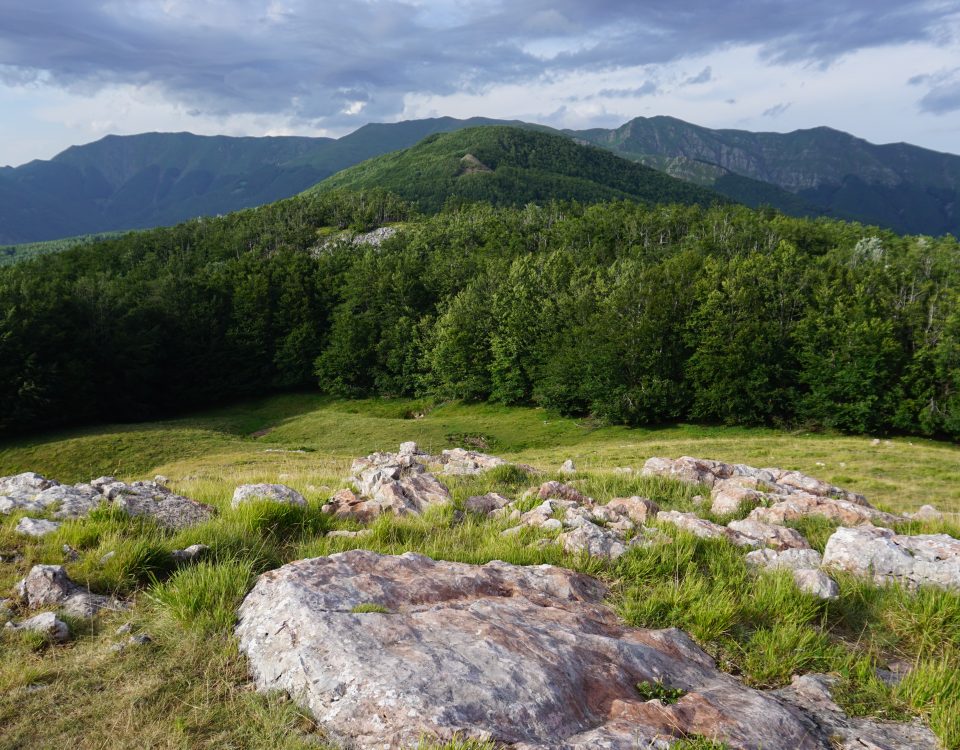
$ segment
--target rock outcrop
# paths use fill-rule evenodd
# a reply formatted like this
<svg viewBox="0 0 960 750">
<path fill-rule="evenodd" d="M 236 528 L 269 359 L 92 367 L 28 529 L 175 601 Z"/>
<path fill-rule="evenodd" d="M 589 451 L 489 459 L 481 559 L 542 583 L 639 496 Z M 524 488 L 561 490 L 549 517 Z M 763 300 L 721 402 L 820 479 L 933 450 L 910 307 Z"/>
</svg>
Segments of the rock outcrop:
<svg viewBox="0 0 960 750">
<path fill-rule="evenodd" d="M 162 484 L 151 481 L 127 484 L 110 477 L 101 477 L 90 482 L 73 485 L 64 485 L 34 473 L 25 473 L 14 476 L 0 478 L 0 514 L 20 510 L 38 513 L 52 512 L 56 519 L 82 518 L 102 504 L 110 504 L 133 516 L 146 516 L 154 518 L 159 524 L 169 528 L 181 528 L 208 520 L 216 511 L 211 507 L 178 495 Z"/>
<path fill-rule="evenodd" d="M 235 489 L 231 503 L 231 508 L 236 508 L 243 504 L 252 502 L 265 501 L 281 504 L 300 506 L 306 506 L 307 502 L 303 496 L 295 490 L 282 484 L 274 484 L 261 483 L 257 484 L 247 484 L 239 486 Z"/>
<path fill-rule="evenodd" d="M 821 709 L 802 695 L 776 695 L 751 689 L 716 669 L 714 662 L 681 631 L 625 628 L 602 602 L 607 591 L 597 580 L 553 566 L 519 567 L 496 561 L 482 566 L 436 561 L 410 552 L 397 557 L 356 550 L 293 563 L 262 575 L 241 606 L 236 633 L 257 687 L 262 691 L 284 690 L 311 712 L 330 737 L 361 750 L 414 747 L 423 737 L 447 740 L 453 737 L 486 739 L 522 750 L 568 750 L 666 748 L 679 737 L 704 735 L 726 743 L 732 748 L 758 750 L 832 750 L 837 737 L 848 747 L 933 749 L 937 744 L 930 733 L 915 727 L 910 744 L 890 744 L 890 726 L 865 720 L 848 720 L 833 704 Z M 673 705 L 642 698 L 636 685 L 660 682 L 684 693 Z"/>
<path fill-rule="evenodd" d="M 78 617 L 89 617 L 104 609 L 122 610 L 127 606 L 107 596 L 94 594 L 71 580 L 61 565 L 35 565 L 24 579 L 19 582 L 16 587 L 17 595 L 32 609 L 43 607 L 54 607 L 70 615 Z"/>
<path fill-rule="evenodd" d="M 507 465 L 506 461 L 498 457 L 474 451 L 457 448 L 455 449 L 443 450 L 438 460 L 444 466 L 443 473 L 450 475 L 473 475 L 482 473 L 499 466 Z"/>
<path fill-rule="evenodd" d="M 38 538 L 54 532 L 61 527 L 60 523 L 42 519 L 36 519 L 28 517 L 22 517 L 15 528 L 17 533 Z"/>
<path fill-rule="evenodd" d="M 451 500 L 450 492 L 434 475 L 427 471 L 426 465 L 433 458 L 420 452 L 415 443 L 403 443 L 399 453 L 378 452 L 354 461 L 351 468 L 352 479 L 357 491 L 347 489 L 337 492 L 322 509 L 339 517 L 368 521 L 383 513 L 406 514 L 420 514 L 429 507 L 448 504 Z"/>
<path fill-rule="evenodd" d="M 69 640 L 70 636 L 69 626 L 58 618 L 51 612 L 45 612 L 25 620 L 18 624 L 7 622 L 4 627 L 12 631 L 25 631 L 38 633 L 51 641 L 61 643 Z"/>
<path fill-rule="evenodd" d="M 932 585 L 960 591 L 960 540 L 945 534 L 917 535 L 900 535 L 889 529 L 865 525 L 853 528 L 839 527 L 829 539 L 824 550 L 823 565 L 870 579 L 881 584 L 898 582 L 908 586 Z"/>
<path fill-rule="evenodd" d="M 821 569 L 822 559 L 820 553 L 812 549 L 789 548 L 779 551 L 768 549 L 756 550 L 746 555 L 746 564 L 769 570 L 791 570 L 794 581 L 802 591 L 822 599 L 835 599 L 839 597 L 839 585 Z"/>
</svg>

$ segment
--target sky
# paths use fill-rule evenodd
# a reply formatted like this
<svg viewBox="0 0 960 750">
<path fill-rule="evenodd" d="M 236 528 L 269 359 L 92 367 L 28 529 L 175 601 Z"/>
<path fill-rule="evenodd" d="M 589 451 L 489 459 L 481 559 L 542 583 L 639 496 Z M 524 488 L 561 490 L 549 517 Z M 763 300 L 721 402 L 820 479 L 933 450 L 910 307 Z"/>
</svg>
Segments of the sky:
<svg viewBox="0 0 960 750">
<path fill-rule="evenodd" d="M 106 135 L 159 131 L 188 131 L 200 134 L 341 136 L 365 124 L 435 116 L 515 118 L 565 128 L 616 127 L 637 116 L 671 115 L 703 126 L 784 132 L 825 125 L 880 143 L 903 141 L 960 154 L 960 0 L 463 0 L 0 0 L 0 164 L 18 165 Z"/>
</svg>

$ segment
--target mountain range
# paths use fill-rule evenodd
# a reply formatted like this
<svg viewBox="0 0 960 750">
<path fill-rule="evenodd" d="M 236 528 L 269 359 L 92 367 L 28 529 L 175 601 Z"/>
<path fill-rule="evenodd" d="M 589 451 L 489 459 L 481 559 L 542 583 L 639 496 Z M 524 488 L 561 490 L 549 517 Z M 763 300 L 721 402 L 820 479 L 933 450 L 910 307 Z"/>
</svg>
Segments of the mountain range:
<svg viewBox="0 0 960 750">
<path fill-rule="evenodd" d="M 559 131 L 535 124 L 480 118 L 436 118 L 365 126 L 342 138 L 197 136 L 187 133 L 153 133 L 131 136 L 109 136 L 88 145 L 71 147 L 48 161 L 36 160 L 15 168 L 0 167 L 0 244 L 32 242 L 78 235 L 172 224 L 195 216 L 219 214 L 292 196 L 351 166 L 413 145 L 432 135 L 485 125 L 513 126 L 561 135 L 580 143 L 593 145 L 750 206 L 767 205 L 794 216 L 836 216 L 906 232 L 936 235 L 960 232 L 960 157 L 904 144 L 876 145 L 826 127 L 784 134 L 708 129 L 668 117 L 636 118 L 618 128 Z M 554 178 L 566 184 L 556 197 L 573 195 L 570 180 L 583 180 L 583 175 L 568 174 Z M 539 199 L 556 194 L 544 184 L 524 187 Z M 618 160 L 607 160 L 613 183 L 626 174 Z M 356 173 L 336 178 L 342 186 L 356 180 Z M 630 190 L 613 189 L 621 198 L 636 195 Z M 597 182 L 595 172 L 586 182 Z"/>
</svg>

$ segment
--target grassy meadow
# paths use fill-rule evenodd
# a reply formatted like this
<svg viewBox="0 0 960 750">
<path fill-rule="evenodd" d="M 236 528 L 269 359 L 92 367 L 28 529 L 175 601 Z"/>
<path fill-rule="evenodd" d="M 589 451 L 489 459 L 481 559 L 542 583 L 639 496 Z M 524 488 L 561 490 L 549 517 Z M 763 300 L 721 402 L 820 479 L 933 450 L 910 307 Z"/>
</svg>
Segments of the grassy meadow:
<svg viewBox="0 0 960 750">
<path fill-rule="evenodd" d="M 689 455 L 797 469 L 863 493 L 876 505 L 891 511 L 911 511 L 928 502 L 949 513 L 945 523 L 907 524 L 906 531 L 960 533 L 960 446 L 901 437 L 875 444 L 872 438 L 685 425 L 653 429 L 611 428 L 559 417 L 543 410 L 409 401 L 337 401 L 310 395 L 288 395 L 168 421 L 84 429 L 0 444 L 0 476 L 31 470 L 70 483 L 109 473 L 127 481 L 164 474 L 177 492 L 218 507 L 219 516 L 201 525 L 174 533 L 106 509 L 72 522 L 42 540 L 25 539 L 12 531 L 19 516 L 0 517 L 0 590 L 6 591 L 36 563 L 63 563 L 76 582 L 136 602 L 131 610 L 70 623 L 75 638 L 62 647 L 10 632 L 0 636 L 0 748 L 319 748 L 333 747 L 311 720 L 284 696 L 253 693 L 231 635 L 235 608 L 259 573 L 287 562 L 361 546 L 390 554 L 413 550 L 438 558 L 480 563 L 496 559 L 522 564 L 553 563 L 597 575 L 610 585 L 610 600 L 628 623 L 642 627 L 684 627 L 725 668 L 757 688 L 781 687 L 797 672 L 830 671 L 842 681 L 836 697 L 850 713 L 895 719 L 922 716 L 950 749 L 960 748 L 960 595 L 927 589 L 915 594 L 840 577 L 841 599 L 827 603 L 800 593 L 788 574 L 754 574 L 745 568 L 741 552 L 723 542 L 699 540 L 665 526 L 674 543 L 632 551 L 614 563 L 565 554 L 558 546 L 535 544 L 548 533 L 532 529 L 506 537 L 499 535 L 509 522 L 457 516 L 454 511 L 468 496 L 494 490 L 515 498 L 537 481 L 507 466 L 478 477 L 448 478 L 455 504 L 417 518 L 378 518 L 369 536 L 353 539 L 324 537 L 331 528 L 360 528 L 349 522 L 332 522 L 319 508 L 346 480 L 351 459 L 413 439 L 432 453 L 453 446 L 473 447 L 537 467 L 551 479 L 566 458 L 576 461 L 575 485 L 602 502 L 622 495 L 645 494 L 667 508 L 690 510 L 699 487 L 616 472 L 615 467 L 639 468 L 648 457 Z M 229 509 L 234 486 L 257 481 L 286 483 L 308 498 L 307 508 L 257 504 Z M 197 542 L 212 547 L 201 563 L 177 568 L 169 553 Z M 913 671 L 892 689 L 874 671 L 894 662 L 909 662 Z M 112 649 L 128 637 L 115 634 L 126 623 L 153 640 L 146 645 Z M 820 549 L 832 527 L 809 521 L 801 528 Z M 678 748 L 720 748 L 711 738 L 689 737 Z M 61 548 L 67 543 L 80 554 L 67 562 Z M 483 747 L 466 741 L 443 749 Z"/>
</svg>

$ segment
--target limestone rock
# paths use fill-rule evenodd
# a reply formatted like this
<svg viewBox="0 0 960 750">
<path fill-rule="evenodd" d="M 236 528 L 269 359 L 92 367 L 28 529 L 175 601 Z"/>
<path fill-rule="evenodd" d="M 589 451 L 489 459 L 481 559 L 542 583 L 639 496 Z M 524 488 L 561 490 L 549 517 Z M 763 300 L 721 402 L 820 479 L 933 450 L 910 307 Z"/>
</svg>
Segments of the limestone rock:
<svg viewBox="0 0 960 750">
<path fill-rule="evenodd" d="M 623 555 L 630 545 L 622 535 L 613 533 L 593 523 L 584 523 L 560 535 L 557 540 L 564 548 L 568 552 L 576 554 L 586 552 L 589 556 L 616 559 Z M 555 519 L 551 519 L 557 526 L 562 528 L 562 523 Z"/>
<path fill-rule="evenodd" d="M 399 452 L 400 455 L 424 455 L 424 452 L 420 450 L 418 444 L 412 441 L 400 443 Z"/>
<path fill-rule="evenodd" d="M 745 558 L 748 565 L 771 570 L 790 570 L 797 586 L 803 591 L 822 599 L 836 599 L 839 595 L 839 588 L 836 582 L 820 569 L 822 560 L 819 551 L 809 549 L 785 549 L 781 551 L 762 549 L 748 553 Z"/>
<path fill-rule="evenodd" d="M 833 600 L 839 598 L 840 592 L 838 584 L 824 572 L 820 570 L 803 569 L 793 571 L 793 578 L 800 590 L 818 598 L 826 600 Z"/>
<path fill-rule="evenodd" d="M 268 501 L 280 504 L 303 506 L 307 505 L 305 498 L 297 491 L 285 485 L 262 483 L 258 484 L 247 484 L 239 486 L 235 489 L 231 503 L 231 508 L 236 508 L 243 504 L 258 501 Z"/>
<path fill-rule="evenodd" d="M 894 524 L 904 519 L 868 506 L 847 501 L 821 497 L 799 493 L 768 507 L 757 507 L 748 515 L 749 519 L 772 524 L 782 524 L 792 521 L 796 521 L 809 516 L 821 516 L 845 525 L 856 525 L 864 523 Z"/>
<path fill-rule="evenodd" d="M 657 515 L 657 520 L 663 522 L 670 523 L 685 531 L 701 538 L 712 538 L 725 539 L 738 546 L 747 547 L 755 547 L 760 545 L 760 541 L 743 535 L 733 529 L 722 526 L 701 518 L 692 513 L 687 513 L 676 511 L 660 511 Z"/>
<path fill-rule="evenodd" d="M 443 450 L 440 459 L 440 463 L 444 464 L 444 473 L 450 475 L 473 475 L 482 473 L 507 463 L 504 459 L 479 452 L 458 448 L 454 449 Z"/>
<path fill-rule="evenodd" d="M 122 609 L 126 606 L 110 597 L 94 594 L 73 582 L 67 575 L 62 566 L 54 565 L 35 565 L 24 579 L 19 582 L 16 587 L 17 595 L 26 602 L 29 609 L 47 606 L 54 606 L 71 615 L 79 617 L 89 617 L 104 609 Z"/>
<path fill-rule="evenodd" d="M 569 501 L 580 504 L 592 504 L 593 500 L 582 493 L 573 486 L 557 481 L 549 481 L 544 483 L 538 488 L 537 495 L 542 499 L 559 499 Z"/>
<path fill-rule="evenodd" d="M 203 544 L 193 544 L 181 550 L 172 550 L 171 557 L 177 564 L 188 564 L 194 562 L 205 555 L 210 551 L 210 546 Z"/>
<path fill-rule="evenodd" d="M 22 534 L 38 538 L 54 532 L 62 525 L 59 523 L 41 519 L 36 519 L 28 517 L 22 517 L 15 528 L 16 532 Z"/>
<path fill-rule="evenodd" d="M 931 505 L 925 504 L 915 512 L 909 515 L 909 518 L 920 521 L 930 521 L 935 522 L 943 520 L 944 516 L 938 509 Z"/>
<path fill-rule="evenodd" d="M 492 492 L 481 496 L 472 496 L 463 504 L 466 511 L 487 515 L 501 509 L 510 504 L 511 500 L 497 493 Z"/>
<path fill-rule="evenodd" d="M 836 679 L 823 675 L 808 674 L 801 676 L 794 676 L 791 685 L 773 692 L 789 704 L 813 716 L 825 734 L 835 739 L 838 750 L 940 750 L 941 746 L 934 734 L 918 720 L 906 722 L 889 722 L 846 716 L 831 696 L 830 688 Z"/>
<path fill-rule="evenodd" d="M 572 474 L 576 473 L 576 467 L 574 462 L 572 459 L 568 459 L 563 462 L 560 468 L 560 472 L 566 474 Z"/>
<path fill-rule="evenodd" d="M 89 484 L 114 506 L 135 517 L 149 517 L 155 519 L 159 525 L 173 529 L 183 528 L 207 521 L 217 513 L 213 507 L 176 494 L 166 487 L 151 481 L 137 481 L 130 484 L 118 481 L 110 477 L 100 477 Z"/>
<path fill-rule="evenodd" d="M 743 519 L 729 522 L 726 527 L 742 535 L 759 541 L 762 546 L 767 546 L 776 550 L 793 549 L 810 549 L 809 543 L 797 530 L 783 526 L 766 523 L 752 519 Z"/>
<path fill-rule="evenodd" d="M 834 704 L 823 710 L 796 694 L 782 697 L 749 688 L 717 670 L 712 659 L 681 631 L 636 629 L 623 626 L 603 601 L 606 591 L 597 580 L 553 566 L 515 566 L 496 561 L 482 566 L 436 561 L 410 552 L 396 557 L 358 550 L 292 563 L 262 575 L 240 607 L 236 634 L 259 690 L 284 690 L 310 711 L 332 740 L 361 750 L 415 747 L 422 738 L 448 740 L 455 734 L 524 750 L 622 750 L 668 746 L 684 735 L 705 735 L 743 750 L 832 750 L 832 736 L 856 737 L 867 747 L 933 748 L 920 733 L 920 744 L 883 745 L 887 725 L 863 720 L 847 720 Z M 657 680 L 687 692 L 675 705 L 641 699 L 635 684 Z M 377 603 L 388 612 L 355 613 L 355 607 Z"/>
<path fill-rule="evenodd" d="M 367 520 L 387 511 L 397 514 L 420 514 L 429 507 L 448 504 L 451 500 L 449 490 L 438 480 L 411 454 L 376 453 L 353 462 L 354 481 L 363 499 L 358 504 L 345 496 L 339 499 L 336 495 L 331 502 L 337 515 L 352 515 L 363 520 Z"/>
<path fill-rule="evenodd" d="M 788 569 L 792 570 L 819 569 L 822 563 L 822 558 L 818 550 L 808 549 L 786 549 L 782 551 L 776 551 L 769 549 L 760 549 L 748 553 L 745 558 L 747 564 L 770 569 Z"/>
<path fill-rule="evenodd" d="M 54 642 L 64 642 L 69 640 L 70 632 L 68 625 L 51 612 L 45 612 L 25 620 L 18 625 L 8 621 L 5 626 L 7 629 L 37 632 Z"/>
<path fill-rule="evenodd" d="M 362 529 L 360 530 L 334 530 L 327 533 L 326 536 L 330 538 L 360 538 L 372 535 L 374 530 L 370 529 Z"/>
<path fill-rule="evenodd" d="M 627 517 L 636 524 L 641 525 L 655 518 L 661 509 L 655 502 L 643 497 L 633 496 L 624 498 L 614 498 L 603 507 Z"/>
<path fill-rule="evenodd" d="M 777 503 L 795 495 L 844 501 L 848 503 L 870 507 L 863 495 L 846 490 L 800 472 L 775 468 L 756 468 L 742 464 L 729 464 L 718 461 L 684 456 L 675 460 L 656 457 L 648 460 L 641 471 L 644 476 L 669 476 L 685 482 L 704 484 L 710 487 L 713 501 L 712 511 L 719 514 L 736 512 L 744 502 L 771 504 Z"/>
<path fill-rule="evenodd" d="M 890 529 L 864 525 L 853 528 L 839 527 L 829 539 L 825 547 L 823 563 L 825 567 L 831 567 L 873 580 L 878 583 L 900 582 L 908 586 L 931 585 L 956 590 L 960 589 L 960 541 L 946 534 L 920 535 L 899 535 Z"/>
</svg>

